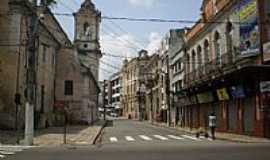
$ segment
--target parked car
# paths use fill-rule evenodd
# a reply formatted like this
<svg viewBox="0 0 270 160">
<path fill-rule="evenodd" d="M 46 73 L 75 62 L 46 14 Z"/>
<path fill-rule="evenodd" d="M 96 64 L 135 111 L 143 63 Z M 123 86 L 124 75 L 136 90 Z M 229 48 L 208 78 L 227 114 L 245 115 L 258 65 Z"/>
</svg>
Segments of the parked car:
<svg viewBox="0 0 270 160">
<path fill-rule="evenodd" d="M 114 117 L 118 117 L 118 114 L 113 112 L 112 113 L 111 111 L 110 116 Z"/>
</svg>

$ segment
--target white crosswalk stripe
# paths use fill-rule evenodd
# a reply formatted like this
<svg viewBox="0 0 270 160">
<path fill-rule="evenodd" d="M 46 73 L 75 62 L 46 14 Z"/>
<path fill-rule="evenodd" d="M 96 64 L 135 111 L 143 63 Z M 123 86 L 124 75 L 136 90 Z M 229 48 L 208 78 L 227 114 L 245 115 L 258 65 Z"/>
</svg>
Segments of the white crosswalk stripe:
<svg viewBox="0 0 270 160">
<path fill-rule="evenodd" d="M 196 141 L 201 141 L 201 140 L 195 137 L 187 135 L 182 135 L 182 137 Z"/>
<path fill-rule="evenodd" d="M 179 140 L 183 140 L 184 138 L 177 136 L 172 135 L 168 135 L 169 138 Z"/>
<path fill-rule="evenodd" d="M 165 140 L 170 140 L 168 138 L 158 135 L 154 135 L 154 137 L 164 141 Z"/>
<path fill-rule="evenodd" d="M 200 141 L 209 141 L 212 139 L 208 139 L 204 137 L 200 137 L 198 138 L 192 135 L 188 135 L 188 134 L 186 135 L 138 135 L 139 138 L 137 138 L 133 136 L 124 136 L 123 138 L 119 137 L 110 137 L 109 140 L 110 142 L 115 143 L 121 141 L 123 139 L 125 141 L 130 142 L 134 142 L 142 140 L 147 141 L 155 141 L 159 140 L 161 141 L 178 140 L 182 140 L 180 141 L 186 140 L 190 140 L 199 142 Z M 0 153 L 1 155 L 1 151 Z"/>
<path fill-rule="evenodd" d="M 140 135 L 138 136 L 144 140 L 149 141 L 150 141 L 153 139 L 149 137 L 144 135 Z"/>
<path fill-rule="evenodd" d="M 115 137 L 111 137 L 110 140 L 112 142 L 117 142 L 119 140 Z"/>
<path fill-rule="evenodd" d="M 5 151 L 1 151 L 0 149 L 0 154 L 5 155 L 14 155 L 15 153 L 16 152 Z"/>
<path fill-rule="evenodd" d="M 135 139 L 134 138 L 130 136 L 127 136 L 125 137 L 127 141 L 135 141 Z"/>
<path fill-rule="evenodd" d="M 32 146 L 18 146 L 4 145 L 0 145 L 0 159 L 3 159 L 10 155 L 13 155 L 26 149 L 35 148 Z"/>
</svg>

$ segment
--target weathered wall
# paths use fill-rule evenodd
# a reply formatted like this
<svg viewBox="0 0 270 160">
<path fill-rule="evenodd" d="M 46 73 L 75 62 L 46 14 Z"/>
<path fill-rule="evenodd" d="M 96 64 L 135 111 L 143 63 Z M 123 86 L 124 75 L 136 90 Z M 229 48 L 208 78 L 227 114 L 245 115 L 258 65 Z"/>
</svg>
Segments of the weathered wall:
<svg viewBox="0 0 270 160">
<path fill-rule="evenodd" d="M 1 13 L 0 20 L 0 84 L 0 128 L 10 128 L 14 127 L 15 122 L 15 111 L 14 96 L 16 92 L 22 94 L 22 104 L 24 101 L 23 97 L 24 93 L 26 73 L 25 67 L 26 63 L 26 48 L 25 43 L 27 39 L 26 33 L 27 29 L 28 19 L 26 16 L 22 16 L 19 12 L 24 12 L 23 9 L 19 6 L 16 8 L 12 8 L 8 4 L 8 0 L 4 0 L 0 2 Z M 23 106 L 19 106 L 19 122 L 23 121 Z M 8 12 L 14 14 L 7 14 Z M 17 11 L 15 15 L 15 10 Z"/>
</svg>

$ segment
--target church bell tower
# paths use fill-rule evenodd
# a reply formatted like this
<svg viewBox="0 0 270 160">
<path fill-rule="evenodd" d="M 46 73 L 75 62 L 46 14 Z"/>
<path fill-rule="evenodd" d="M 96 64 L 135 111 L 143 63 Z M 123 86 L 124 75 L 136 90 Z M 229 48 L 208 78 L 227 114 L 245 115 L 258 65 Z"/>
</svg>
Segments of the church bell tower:
<svg viewBox="0 0 270 160">
<path fill-rule="evenodd" d="M 89 68 L 96 80 L 97 81 L 98 81 L 99 73 L 99 63 L 100 59 L 102 56 L 100 49 L 100 42 L 99 44 L 100 36 L 100 35 L 101 12 L 97 10 L 91 0 L 85 0 L 82 4 L 80 10 L 79 8 L 78 12 L 74 13 L 75 25 L 74 29 L 75 27 L 74 43 L 77 50 L 78 56 L 80 61 L 83 66 Z"/>
</svg>

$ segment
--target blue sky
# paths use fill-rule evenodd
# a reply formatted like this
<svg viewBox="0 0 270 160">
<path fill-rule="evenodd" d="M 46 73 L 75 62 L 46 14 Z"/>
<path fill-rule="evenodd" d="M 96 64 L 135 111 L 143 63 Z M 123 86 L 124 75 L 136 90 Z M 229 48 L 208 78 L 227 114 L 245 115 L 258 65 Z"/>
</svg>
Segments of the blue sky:
<svg viewBox="0 0 270 160">
<path fill-rule="evenodd" d="M 172 28 L 179 28 L 192 25 L 191 24 L 169 23 L 156 23 L 136 22 L 118 21 L 102 20 L 101 39 L 102 52 L 126 56 L 136 56 L 136 51 L 140 49 L 144 48 L 152 52 L 158 47 L 161 38 Z M 202 0 L 92 0 L 96 5 L 96 6 L 105 16 L 122 17 L 147 18 L 175 19 L 182 20 L 197 20 L 200 15 L 200 9 Z M 53 8 L 55 12 L 61 12 L 69 13 L 77 11 L 83 0 L 58 0 L 59 4 Z M 63 27 L 73 41 L 74 24 L 73 17 L 58 17 L 59 20 Z M 101 64 L 101 70 L 100 79 L 108 78 L 111 72 L 116 72 L 117 70 L 107 65 Z M 120 67 L 122 59 L 104 56 L 101 61 Z"/>
</svg>

